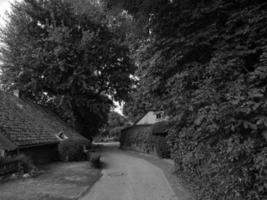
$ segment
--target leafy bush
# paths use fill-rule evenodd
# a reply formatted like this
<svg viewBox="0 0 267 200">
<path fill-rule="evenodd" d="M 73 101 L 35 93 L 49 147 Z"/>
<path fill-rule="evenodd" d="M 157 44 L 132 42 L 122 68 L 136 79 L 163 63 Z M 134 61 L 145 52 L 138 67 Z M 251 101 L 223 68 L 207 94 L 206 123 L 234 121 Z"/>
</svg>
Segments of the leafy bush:
<svg viewBox="0 0 267 200">
<path fill-rule="evenodd" d="M 111 137 L 116 141 L 120 138 L 121 132 L 121 130 L 124 128 L 122 127 L 116 127 L 109 130 L 109 136 Z"/>
<path fill-rule="evenodd" d="M 239 1 L 217 0 L 202 1 L 182 0 L 174 0 L 164 4 L 157 12 L 153 13 L 150 25 L 151 35 L 148 42 L 140 52 L 142 74 L 140 78 L 144 92 L 139 94 L 150 94 L 154 104 L 164 108 L 167 114 L 173 122 L 169 137 L 174 157 L 179 174 L 187 175 L 188 181 L 196 183 L 197 199 L 215 200 L 260 200 L 266 198 L 267 187 L 265 178 L 267 173 L 266 141 L 262 134 L 267 128 L 267 106 L 266 102 L 267 94 L 267 42 L 266 38 L 267 26 L 267 2 L 259 0 L 255 1 L 245 0 Z"/>
<path fill-rule="evenodd" d="M 96 153 L 92 152 L 90 156 L 90 158 L 91 166 L 95 168 L 101 168 L 102 165 L 101 160 L 101 155 L 98 153 Z"/>
<path fill-rule="evenodd" d="M 62 161 L 77 161 L 86 160 L 86 157 L 85 148 L 89 148 L 91 145 L 89 141 L 85 139 L 67 139 L 62 141 L 61 141 L 58 147 L 59 154 Z"/>
<path fill-rule="evenodd" d="M 0 158 L 0 165 L 5 166 L 3 165 L 7 165 L 9 169 L 4 169 L 8 172 L 6 173 L 17 173 L 21 174 L 28 173 L 32 175 L 33 175 L 37 174 L 38 170 L 29 157 L 23 154 L 20 154 L 12 157 L 8 157 Z"/>
<path fill-rule="evenodd" d="M 169 158 L 171 157 L 170 148 L 169 144 L 167 143 L 167 139 L 164 137 L 157 137 L 157 139 L 155 147 L 156 151 L 158 156 L 162 158 Z"/>
<path fill-rule="evenodd" d="M 30 158 L 23 154 L 21 154 L 12 159 L 19 161 L 19 172 L 24 173 L 33 172 L 37 170 L 37 169 Z"/>
<path fill-rule="evenodd" d="M 240 0 L 236 1 L 220 0 L 197 1 L 187 0 L 175 0 L 171 1 L 161 1 L 163 5 L 155 4 L 155 9 L 144 10 L 151 15 L 149 28 L 150 32 L 149 39 L 138 49 L 140 68 L 139 77 L 141 85 L 139 91 L 134 95 L 136 102 L 132 107 L 138 107 L 142 110 L 143 104 L 152 102 L 155 107 L 163 108 L 173 122 L 169 137 L 172 151 L 179 174 L 186 175 L 190 183 L 195 183 L 197 199 L 215 200 L 259 200 L 266 199 L 267 187 L 266 183 L 267 165 L 266 153 L 267 155 L 266 140 L 263 135 L 267 128 L 267 86 L 267 42 L 266 38 L 267 28 L 267 2 L 262 0 Z M 150 94 L 145 96 L 148 101 L 141 104 L 138 100 L 143 99 L 144 94 Z M 152 4 L 152 0 L 147 0 Z"/>
<path fill-rule="evenodd" d="M 165 134 L 166 126 L 162 126 L 161 124 L 157 124 L 157 126 L 146 125 L 136 126 L 131 127 L 122 131 L 122 134 L 120 138 L 121 145 L 122 149 L 124 147 L 128 147 L 132 149 L 147 153 L 152 153 L 156 152 L 159 157 L 166 158 L 170 158 L 170 147 L 165 136 L 160 135 L 160 134 L 163 129 Z M 160 127 L 162 128 L 156 130 L 155 127 Z"/>
<path fill-rule="evenodd" d="M 138 126 L 134 126 L 123 130 L 120 139 L 121 147 L 129 147 L 135 150 L 141 151 L 146 153 L 153 152 L 155 147 L 155 136 L 153 136 L 151 126 L 149 125 L 140 125 Z"/>
</svg>

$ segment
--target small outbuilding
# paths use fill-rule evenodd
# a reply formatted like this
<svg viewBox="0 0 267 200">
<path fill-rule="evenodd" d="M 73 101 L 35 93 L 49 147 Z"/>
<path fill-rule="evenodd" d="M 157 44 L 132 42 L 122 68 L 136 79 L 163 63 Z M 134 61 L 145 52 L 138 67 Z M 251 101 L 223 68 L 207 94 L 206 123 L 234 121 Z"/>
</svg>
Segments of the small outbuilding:
<svg viewBox="0 0 267 200">
<path fill-rule="evenodd" d="M 169 151 L 168 146 L 166 142 L 166 137 L 168 133 L 169 125 L 168 118 L 163 111 L 149 111 L 133 124 L 133 126 L 125 128 L 121 132 L 120 142 L 121 148 L 125 148 L 147 153 L 155 154 L 162 157 L 162 147 L 167 153 L 166 157 L 169 157 Z"/>
<path fill-rule="evenodd" d="M 11 94 L 0 91 L 0 156 L 4 157 L 10 155 L 21 153 L 25 154 L 31 158 L 36 163 L 41 163 L 51 161 L 57 159 L 57 146 L 59 142 L 67 138 L 76 139 L 85 139 L 85 138 L 65 123 L 56 115 L 50 111 L 26 99 L 21 99 Z"/>
</svg>

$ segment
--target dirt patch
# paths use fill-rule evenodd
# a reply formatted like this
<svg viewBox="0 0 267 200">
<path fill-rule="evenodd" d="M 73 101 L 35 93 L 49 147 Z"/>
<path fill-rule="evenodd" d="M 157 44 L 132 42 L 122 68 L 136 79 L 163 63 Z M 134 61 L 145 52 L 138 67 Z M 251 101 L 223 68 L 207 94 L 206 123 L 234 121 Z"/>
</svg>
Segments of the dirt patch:
<svg viewBox="0 0 267 200">
<path fill-rule="evenodd" d="M 95 169 L 91 168 L 89 162 L 72 162 L 70 163 L 56 163 L 48 165 L 41 167 L 44 172 L 43 174 L 35 178 L 30 178 L 14 180 L 9 181 L 4 183 L 0 183 L 0 199 L 3 200 L 76 200 L 92 187 L 96 181 L 100 178 L 101 174 L 100 170 Z"/>
</svg>

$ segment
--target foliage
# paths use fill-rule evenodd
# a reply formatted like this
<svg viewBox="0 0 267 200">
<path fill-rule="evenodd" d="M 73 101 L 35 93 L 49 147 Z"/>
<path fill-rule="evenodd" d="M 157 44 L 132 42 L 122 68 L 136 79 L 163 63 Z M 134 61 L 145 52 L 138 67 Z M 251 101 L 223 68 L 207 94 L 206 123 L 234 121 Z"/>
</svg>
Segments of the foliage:
<svg viewBox="0 0 267 200">
<path fill-rule="evenodd" d="M 156 151 L 158 156 L 162 158 L 169 158 L 171 157 L 170 152 L 170 147 L 166 138 L 164 137 L 157 137 L 156 143 L 155 146 Z"/>
<path fill-rule="evenodd" d="M 111 128 L 121 127 L 125 126 L 128 121 L 125 117 L 116 112 L 112 111 L 114 112 L 110 112 L 108 116 L 108 126 L 111 130 Z"/>
<path fill-rule="evenodd" d="M 186 174 L 191 182 L 197 182 L 198 186 L 197 199 L 252 200 L 265 199 L 266 189 L 265 178 L 267 173 L 266 146 L 266 141 L 263 134 L 267 127 L 266 115 L 267 107 L 266 101 L 267 95 L 266 81 L 267 75 L 267 42 L 266 38 L 267 28 L 267 5 L 265 1 L 258 0 L 254 1 L 245 0 L 233 1 L 222 0 L 218 1 L 212 0 L 205 1 L 179 0 L 168 1 L 158 10 L 151 10 L 150 31 L 145 50 L 139 52 L 143 59 L 140 66 L 143 76 L 140 77 L 144 90 L 156 104 L 162 106 L 172 121 L 172 127 L 169 136 L 169 142 L 172 146 L 172 153 L 175 159 L 177 170 L 182 174 Z"/>
<path fill-rule="evenodd" d="M 121 130 L 126 127 L 129 126 L 129 122 L 130 123 L 128 119 L 122 115 L 114 111 L 111 111 L 108 115 L 108 121 L 106 125 L 101 129 L 100 134 L 96 137 L 95 138 L 96 141 L 102 141 L 117 140 L 120 136 Z"/>
<path fill-rule="evenodd" d="M 1 42 L 3 45 L 1 48 L 2 62 L 3 60 L 1 78 L 4 89 L 8 90 L 19 89 L 24 97 L 30 98 L 36 102 L 51 107 L 63 118 L 71 123 L 77 129 L 86 136 L 95 134 L 98 130 L 107 120 L 107 114 L 112 104 L 110 97 L 118 101 L 126 99 L 129 91 L 133 82 L 129 75 L 134 73 L 135 68 L 129 57 L 129 50 L 120 37 L 118 24 L 115 28 L 101 6 L 90 1 L 79 0 L 72 5 L 73 1 L 62 1 L 54 0 L 50 1 L 32 0 L 26 0 L 20 3 L 15 3 L 12 7 L 7 26 L 1 30 Z"/>
<path fill-rule="evenodd" d="M 122 131 L 120 139 L 120 143 L 122 148 L 125 147 L 136 148 L 141 151 L 146 152 L 146 153 L 153 152 L 154 148 L 154 138 L 152 134 L 151 127 L 150 125 L 145 125 L 141 126 L 135 126 L 127 128 Z"/>
<path fill-rule="evenodd" d="M 91 153 L 90 158 L 91 166 L 98 169 L 101 168 L 102 165 L 101 160 L 101 155 L 98 153 Z"/>
<path fill-rule="evenodd" d="M 170 147 L 165 137 L 159 134 L 157 130 L 157 134 L 153 134 L 154 126 L 148 125 L 137 125 L 123 130 L 122 131 L 120 139 L 121 147 L 124 148 L 130 148 L 139 151 L 147 153 L 156 153 L 159 157 L 164 158 L 170 158 Z M 156 126 L 159 127 L 159 125 Z"/>
<path fill-rule="evenodd" d="M 33 163 L 33 162 L 30 158 L 23 154 L 20 154 L 13 158 L 13 159 L 18 161 L 19 163 L 19 172 L 22 173 L 31 173 L 33 176 L 37 171 L 37 169 Z"/>
<path fill-rule="evenodd" d="M 130 96 L 125 103 L 123 107 L 123 114 L 125 115 L 133 122 L 137 121 L 139 119 L 149 111 L 154 109 L 154 104 L 152 100 L 150 99 L 149 95 L 144 93 L 144 89 L 142 87 L 138 87 L 138 88 L 130 93 Z"/>
<path fill-rule="evenodd" d="M 91 146 L 89 145 L 91 145 L 89 141 L 84 139 L 68 139 L 61 141 L 58 146 L 59 155 L 61 160 L 64 161 L 79 161 L 84 160 L 86 159 L 86 155 L 84 151 L 86 147 L 87 148 Z"/>
<path fill-rule="evenodd" d="M 168 133 L 170 126 L 170 125 L 169 121 L 160 121 L 162 122 L 158 122 L 154 124 L 153 123 L 152 130 L 153 134 L 156 135 L 166 136 Z"/>
<path fill-rule="evenodd" d="M 124 127 L 114 127 L 116 128 L 110 129 L 109 134 L 109 136 L 115 139 L 116 140 L 118 140 L 120 138 L 121 132 L 122 131 Z"/>
<path fill-rule="evenodd" d="M 4 157 L 0 157 L 0 161 L 1 169 L 2 170 L 13 173 L 18 173 L 20 174 L 29 173 L 33 176 L 37 174 L 38 171 L 36 167 L 33 163 L 31 159 L 27 156 L 23 154 L 18 154 L 20 155 Z"/>
</svg>

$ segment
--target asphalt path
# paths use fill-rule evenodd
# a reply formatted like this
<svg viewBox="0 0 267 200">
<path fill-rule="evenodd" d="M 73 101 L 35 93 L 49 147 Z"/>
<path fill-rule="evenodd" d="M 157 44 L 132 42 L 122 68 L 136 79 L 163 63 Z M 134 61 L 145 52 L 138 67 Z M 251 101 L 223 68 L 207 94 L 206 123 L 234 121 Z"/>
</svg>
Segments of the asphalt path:
<svg viewBox="0 0 267 200">
<path fill-rule="evenodd" d="M 141 158 L 137 158 L 115 148 L 110 147 L 108 151 L 102 152 L 102 160 L 104 164 L 103 175 L 102 177 L 95 185 L 81 200 L 178 200 L 173 190 L 161 169 L 147 161 Z"/>
</svg>

